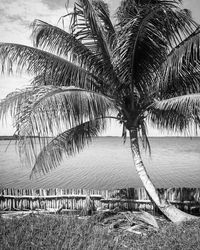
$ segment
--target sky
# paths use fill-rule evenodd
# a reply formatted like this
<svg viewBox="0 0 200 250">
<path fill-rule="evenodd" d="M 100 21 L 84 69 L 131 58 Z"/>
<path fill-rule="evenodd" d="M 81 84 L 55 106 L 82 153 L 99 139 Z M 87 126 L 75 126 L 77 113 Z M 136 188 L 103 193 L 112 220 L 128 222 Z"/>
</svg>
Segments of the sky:
<svg viewBox="0 0 200 250">
<path fill-rule="evenodd" d="M 67 0 L 30 0 L 0 0 L 0 42 L 18 43 L 31 46 L 32 42 L 30 38 L 31 32 L 31 28 L 30 26 L 34 19 L 40 19 L 51 24 L 55 25 L 62 26 L 62 22 L 58 22 L 59 18 L 67 13 L 65 8 L 65 4 Z M 10 92 L 28 85 L 30 80 L 29 76 L 25 75 L 17 76 L 10 76 L 0 75 L 0 99 L 3 99 Z M 200 10 L 200 0 L 183 0 L 183 7 L 190 9 L 195 20 L 200 23 L 200 18 L 199 14 Z M 0 122 L 0 135 L 12 135 L 14 131 L 11 120 L 8 118 L 7 124 L 3 126 Z M 113 122 L 109 127 L 107 132 L 105 135 L 117 136 L 121 136 L 121 129 L 119 125 Z M 168 135 L 165 130 L 161 133 L 151 127 L 150 126 L 148 130 L 150 136 L 164 136 Z M 109 5 L 112 14 L 121 1 L 119 0 L 105 0 Z M 69 8 L 73 7 L 73 0 L 69 0 Z"/>
</svg>

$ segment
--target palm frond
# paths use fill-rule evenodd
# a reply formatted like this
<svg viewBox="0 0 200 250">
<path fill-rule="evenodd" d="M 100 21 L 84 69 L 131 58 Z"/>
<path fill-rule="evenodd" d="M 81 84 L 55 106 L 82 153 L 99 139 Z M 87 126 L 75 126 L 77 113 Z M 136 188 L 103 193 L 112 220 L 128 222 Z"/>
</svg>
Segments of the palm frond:
<svg viewBox="0 0 200 250">
<path fill-rule="evenodd" d="M 187 132 L 190 130 L 192 121 L 191 117 L 188 117 L 183 114 L 177 113 L 176 111 L 170 110 L 172 111 L 166 110 L 168 111 L 162 111 L 159 109 L 152 109 L 148 116 L 149 124 L 150 124 L 156 127 L 157 129 L 162 130 L 167 130 L 168 132 L 171 131 L 172 133 Z"/>
<path fill-rule="evenodd" d="M 189 115 L 197 114 L 195 113 L 198 112 L 200 116 L 200 93 L 195 93 L 197 94 L 191 94 L 180 96 L 179 96 L 172 98 L 159 101 L 155 101 L 153 105 L 152 106 L 157 109 L 163 110 L 164 111 L 168 111 L 172 110 L 182 114 Z"/>
<path fill-rule="evenodd" d="M 154 88 L 158 90 L 159 96 L 158 94 L 158 98 L 162 100 L 184 95 L 196 93 L 200 93 L 200 86 L 199 82 L 200 80 L 200 76 L 199 72 L 194 69 L 189 70 L 184 67 L 180 70 L 179 74 L 170 79 L 163 79 L 168 81 L 163 82 L 165 81 L 161 78 L 156 87 Z"/>
<path fill-rule="evenodd" d="M 68 85 L 63 85 L 57 80 L 52 79 L 51 76 L 46 75 L 46 73 L 42 73 L 34 77 L 33 78 L 30 83 L 31 85 L 39 87 L 40 86 L 45 86 L 49 85 L 58 86 L 68 86 Z M 104 94 L 106 93 L 107 85 L 105 84 L 107 84 L 101 77 L 101 76 L 96 77 L 95 75 L 92 75 L 93 80 L 91 86 L 88 81 L 88 85 L 85 86 L 85 89 L 93 91 Z M 72 85 L 69 85 L 70 88 L 70 86 L 80 87 L 78 82 Z M 77 85 L 79 86 L 76 86 Z"/>
<path fill-rule="evenodd" d="M 36 158 L 36 159 L 33 169 L 32 167 L 31 177 L 37 173 L 41 173 L 45 174 L 51 170 L 59 165 L 63 158 L 64 153 L 67 157 L 73 156 L 84 148 L 87 144 L 91 142 L 93 138 L 97 136 L 105 129 L 106 121 L 105 119 L 95 119 L 97 120 L 92 120 L 81 124 L 62 133 L 53 139 L 46 145 L 44 147 Z M 28 154 L 35 152 L 33 147 Z"/>
<path fill-rule="evenodd" d="M 176 44 L 181 43 L 183 36 L 188 36 L 196 25 L 197 28 L 197 23 L 192 19 L 190 11 L 186 9 L 181 9 L 181 1 L 177 0 L 159 0 L 139 1 L 125 0 L 121 1 L 121 5 L 119 7 L 117 11 L 117 15 L 116 15 L 118 19 L 119 25 L 122 28 L 134 17 L 138 16 L 143 10 L 154 9 L 158 8 L 157 14 L 152 22 L 161 30 L 163 35 L 167 40 L 170 46 L 172 47 Z"/>
<path fill-rule="evenodd" d="M 127 134 L 127 130 L 125 124 L 123 124 L 122 130 L 122 134 L 123 142 L 125 143 L 126 142 Z"/>
<path fill-rule="evenodd" d="M 183 40 L 184 37 L 191 34 L 196 26 L 196 23 L 192 21 L 191 17 L 187 15 L 187 11 L 178 8 L 179 1 L 132 1 L 134 2 L 128 1 L 130 6 L 127 5 L 125 0 L 118 11 L 119 19 L 118 24 L 120 28 L 119 37 L 119 41 L 116 50 L 116 54 L 122 55 L 118 58 L 117 56 L 115 62 L 121 78 L 126 84 L 135 86 L 139 92 L 143 93 L 148 92 L 148 83 L 155 82 L 154 75 L 158 70 L 163 61 L 167 58 L 167 52 L 171 46 L 172 47 Z M 125 17 L 127 12 L 128 18 Z"/>
<path fill-rule="evenodd" d="M 116 32 L 114 27 L 112 23 L 110 18 L 110 14 L 108 6 L 108 4 L 101 0 L 97 0 L 99 1 L 93 1 L 94 8 L 101 22 L 105 35 L 105 37 L 108 43 L 110 50 L 112 51 L 116 42 Z"/>
<path fill-rule="evenodd" d="M 97 0 L 93 1 L 85 0 L 78 0 L 75 4 L 74 11 L 72 16 L 71 25 L 72 34 L 86 46 L 91 50 L 100 57 L 104 66 L 103 70 L 105 78 L 108 79 L 112 90 L 112 83 L 114 86 L 117 82 L 119 85 L 119 80 L 117 75 L 113 67 L 112 60 L 112 52 L 110 49 L 111 47 L 107 39 L 106 31 L 102 25 L 102 16 L 105 15 L 102 11 L 105 11 L 105 5 L 102 4 L 101 7 L 104 6 L 103 8 L 99 8 L 100 5 Z"/>
<path fill-rule="evenodd" d="M 69 86 L 71 85 L 88 89 L 92 89 L 95 88 L 95 80 L 91 73 L 84 69 L 62 58 L 52 54 L 51 53 L 27 46 L 18 44 L 0 43 L 0 62 L 2 66 L 2 72 L 13 72 L 13 69 L 16 69 L 16 71 L 21 73 L 24 69 L 27 73 L 35 75 L 43 74 L 47 79 L 51 79 L 51 81 L 63 86 Z"/>
<path fill-rule="evenodd" d="M 119 34 L 118 43 L 115 51 L 116 55 L 120 54 L 120 58 L 116 57 L 116 62 L 115 60 L 116 67 L 123 82 L 129 85 L 132 85 L 136 87 L 140 93 L 145 93 L 146 89 L 145 83 L 151 81 L 152 76 L 152 72 L 155 72 L 160 64 L 161 60 L 165 57 L 166 43 L 164 38 L 161 32 L 158 28 L 153 22 L 155 18 L 155 15 L 157 15 L 161 8 L 160 6 L 155 6 L 157 7 L 144 9 L 136 15 L 132 16 L 126 24 L 121 30 Z"/>
<path fill-rule="evenodd" d="M 79 1 L 75 3 L 74 12 L 72 16 L 71 27 L 70 27 L 74 35 L 82 41 L 89 47 L 94 51 L 98 52 L 100 49 L 100 53 L 102 53 L 102 56 L 106 58 L 105 62 L 106 61 L 109 61 L 109 53 L 108 49 L 104 35 L 104 32 L 101 23 L 99 19 L 99 15 L 96 12 L 93 3 L 92 3 L 88 0 L 77 0 Z M 93 39 L 93 43 L 89 42 Z M 75 28 L 78 31 L 74 32 Z"/>
<path fill-rule="evenodd" d="M 98 117 L 103 117 L 115 108 L 114 103 L 111 99 L 100 94 L 82 89 L 73 87 L 64 87 L 46 86 L 41 87 L 34 87 L 32 94 L 20 107 L 20 111 L 17 117 L 16 123 L 18 124 L 17 133 L 21 136 L 47 136 L 55 134 L 55 131 L 63 131 L 63 128 L 70 128 L 82 123 L 88 119 L 92 120 Z"/>
<path fill-rule="evenodd" d="M 185 132 L 190 133 L 196 124 L 198 128 L 200 124 L 200 113 L 199 109 L 200 101 L 200 94 L 192 94 L 190 95 L 180 96 L 164 100 L 159 101 L 155 101 L 149 108 L 148 113 L 149 111 L 148 117 L 149 121 L 151 121 L 157 128 L 162 129 L 167 129 L 175 133 L 180 132 Z"/>
<path fill-rule="evenodd" d="M 47 49 L 52 52 L 60 56 L 70 57 L 71 60 L 78 63 L 82 67 L 87 68 L 91 72 L 98 74 L 102 74 L 103 65 L 98 55 L 94 53 L 78 40 L 74 35 L 67 32 L 63 30 L 56 26 L 54 26 L 40 20 L 35 20 L 32 25 L 33 29 L 32 34 L 34 46 L 39 47 L 43 49 Z"/>
<path fill-rule="evenodd" d="M 4 121 L 5 120 L 6 120 L 7 115 L 10 114 L 10 116 L 14 118 L 20 111 L 20 107 L 33 93 L 33 88 L 31 87 L 29 87 L 22 90 L 20 90 L 20 89 L 10 93 L 5 98 L 0 101 L 0 120 Z"/>
<path fill-rule="evenodd" d="M 143 148 L 147 151 L 148 149 L 150 156 L 151 154 L 151 148 L 147 133 L 147 128 L 146 124 L 144 120 L 142 120 L 141 124 L 140 122 L 139 133 L 139 137 L 141 140 Z"/>
<path fill-rule="evenodd" d="M 162 11 L 164 15 L 163 23 L 164 25 L 164 29 L 162 33 L 167 40 L 168 41 L 169 49 L 171 49 L 178 45 L 183 40 L 187 37 L 197 28 L 198 24 L 192 19 L 191 14 L 189 10 L 180 8 L 180 1 L 176 1 L 176 3 L 175 5 L 167 3 L 169 1 L 166 1 L 166 6 L 164 8 Z M 162 26 L 160 26 L 160 29 L 162 29 Z M 171 2 L 175 2 L 175 1 L 171 1 Z"/>
<path fill-rule="evenodd" d="M 162 66 L 162 80 L 160 81 L 159 88 L 162 93 L 169 92 L 170 88 L 173 88 L 173 92 L 178 92 L 174 90 L 182 88 L 185 93 L 191 93 L 197 89 L 199 89 L 199 82 L 200 60 L 200 28 L 198 27 L 192 34 L 185 39 L 177 46 L 170 52 L 166 60 Z"/>
</svg>

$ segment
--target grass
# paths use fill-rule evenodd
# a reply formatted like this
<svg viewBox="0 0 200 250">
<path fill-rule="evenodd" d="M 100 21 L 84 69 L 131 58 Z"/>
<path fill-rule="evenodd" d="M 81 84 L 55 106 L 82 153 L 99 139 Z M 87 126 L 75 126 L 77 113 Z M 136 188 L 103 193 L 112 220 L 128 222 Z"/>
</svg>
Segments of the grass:
<svg viewBox="0 0 200 250">
<path fill-rule="evenodd" d="M 7 220 L 0 218 L 0 249 L 71 249 L 69 250 L 84 249 L 92 250 L 101 249 L 105 250 L 108 249 L 130 249 L 139 250 L 150 249 L 154 250 L 158 249 L 165 250 L 177 250 L 181 249 L 186 250 L 194 249 L 195 250 L 200 249 L 200 221 L 192 221 L 183 223 L 179 226 L 168 223 L 164 223 L 158 232 L 154 232 L 152 231 L 146 236 L 137 235 L 129 232 L 111 230 L 107 227 L 103 226 L 93 219 L 85 219 L 81 220 L 75 217 L 52 216 L 42 215 L 38 216 L 34 215 L 30 215 L 20 219 L 7 219 Z"/>
<path fill-rule="evenodd" d="M 137 245 L 138 249 L 147 249 L 176 250 L 195 250 L 200 249 L 200 220 L 196 221 L 193 221 L 181 223 L 180 225 L 175 225 L 171 223 L 168 224 L 162 227 L 161 230 L 157 233 L 152 234 L 139 244 Z"/>
<path fill-rule="evenodd" d="M 95 223 L 91 221 L 81 220 L 74 217 L 46 216 L 29 216 L 19 219 L 6 220 L 0 219 L 0 240 L 2 249 L 92 249 L 113 249 L 113 245 L 114 239 L 112 238 L 110 242 L 110 237 L 105 230 L 100 230 L 100 228 L 95 226 Z"/>
</svg>

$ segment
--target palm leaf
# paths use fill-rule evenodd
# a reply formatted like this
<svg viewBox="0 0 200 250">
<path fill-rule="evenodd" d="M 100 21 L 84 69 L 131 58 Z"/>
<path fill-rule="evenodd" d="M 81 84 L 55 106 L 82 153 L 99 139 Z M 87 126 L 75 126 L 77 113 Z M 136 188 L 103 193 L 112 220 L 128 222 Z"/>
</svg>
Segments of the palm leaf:
<svg viewBox="0 0 200 250">
<path fill-rule="evenodd" d="M 107 42 L 111 51 L 112 51 L 114 46 L 116 42 L 116 32 L 114 27 L 112 23 L 110 18 L 110 14 L 108 6 L 108 4 L 101 0 L 97 1 L 93 1 L 93 5 L 96 12 L 99 18 L 102 25 Z"/>
<path fill-rule="evenodd" d="M 155 109 L 150 111 L 148 118 L 150 124 L 156 127 L 157 129 L 170 131 L 174 133 L 178 133 L 181 132 L 181 133 L 185 132 L 189 132 L 191 127 L 192 121 L 191 117 L 188 117 L 183 114 L 177 113 L 177 112 L 172 110 L 162 111 L 159 109 Z"/>
<path fill-rule="evenodd" d="M 55 26 L 49 24 L 40 20 L 35 20 L 32 26 L 33 30 L 32 34 L 34 45 L 43 49 L 47 49 L 52 52 L 60 56 L 64 55 L 65 57 L 70 56 L 71 60 L 77 62 L 80 66 L 88 68 L 92 72 L 98 74 L 102 74 L 103 65 L 98 55 L 95 54 L 83 44 L 82 44 L 80 40 L 77 40 L 74 35 L 69 33 Z"/>
<path fill-rule="evenodd" d="M 87 91 L 83 89 L 79 89 L 74 87 L 65 87 L 46 86 L 42 87 L 34 87 L 34 91 L 32 94 L 20 108 L 20 112 L 17 118 L 18 130 L 18 134 L 22 136 L 44 136 L 53 135 L 57 131 L 61 131 L 65 128 L 73 127 L 84 122 L 89 119 L 93 119 L 104 116 L 109 113 L 110 110 L 114 109 L 114 104 L 112 100 L 100 94 L 91 91 Z"/>
<path fill-rule="evenodd" d="M 120 58 L 116 57 L 115 63 L 122 81 L 128 85 L 133 85 L 141 93 L 146 94 L 148 91 L 148 85 L 155 82 L 155 76 L 152 72 L 156 73 L 167 56 L 167 51 L 172 45 L 182 41 L 183 37 L 191 34 L 194 29 L 195 24 L 187 13 L 187 12 L 179 9 L 178 7 L 179 1 L 159 1 L 135 2 L 127 1 L 130 5 L 129 7 L 124 1 L 118 11 L 120 29 L 118 43 L 116 50 L 116 54 L 121 54 Z M 127 13 L 128 18 L 125 17 Z"/>
<path fill-rule="evenodd" d="M 28 97 L 32 96 L 33 92 L 33 88 L 31 87 L 29 87 L 22 90 L 17 90 L 8 94 L 4 99 L 0 101 L 0 120 L 6 120 L 6 116 L 7 116 L 9 112 L 12 118 L 16 117 L 17 113 L 18 115 L 20 111 L 20 107 L 28 98 Z"/>
<path fill-rule="evenodd" d="M 186 94 L 187 92 L 191 93 L 191 89 L 196 89 L 199 85 L 199 79 L 200 57 L 200 31 L 199 26 L 192 34 L 185 39 L 169 53 L 167 59 L 162 66 L 163 70 L 162 71 L 162 80 L 159 85 L 160 91 L 164 92 L 168 92 L 169 88 L 178 89 L 183 88 Z"/>
<path fill-rule="evenodd" d="M 137 15 L 132 17 L 129 21 L 121 30 L 119 34 L 118 43 L 115 52 L 116 54 L 120 54 L 120 58 L 116 57 L 115 63 L 117 68 L 119 72 L 119 75 L 123 82 L 129 85 L 132 85 L 136 87 L 140 93 L 145 93 L 146 89 L 146 82 L 151 81 L 152 76 L 152 72 L 155 72 L 160 64 L 160 62 L 165 56 L 166 45 L 163 40 L 163 36 L 159 29 L 151 22 L 155 19 L 155 15 L 160 11 L 160 7 L 156 5 L 156 8 L 150 9 L 145 9 Z"/>
<path fill-rule="evenodd" d="M 99 119 L 95 120 L 92 120 L 81 124 L 64 132 L 60 134 L 49 142 L 42 150 L 37 157 L 33 169 L 32 167 L 31 178 L 34 174 L 42 172 L 44 174 L 48 172 L 52 169 L 57 167 L 63 159 L 63 155 L 69 156 L 73 156 L 84 148 L 87 144 L 91 142 L 93 138 L 99 135 L 105 128 L 105 119 Z M 33 147 L 32 149 L 32 154 L 35 150 Z M 30 153 L 31 151 L 29 151 L 29 155 Z"/>
<path fill-rule="evenodd" d="M 34 77 L 30 83 L 31 85 L 39 87 L 40 86 L 45 86 L 49 85 L 56 86 L 67 86 L 64 84 L 62 85 L 57 79 L 57 81 L 51 78 L 53 77 L 46 75 L 45 71 L 44 73 L 38 75 Z M 107 86 L 106 87 L 106 82 L 100 77 L 99 76 L 97 77 L 94 75 L 92 75 L 93 80 L 92 80 L 90 85 L 89 82 L 85 85 L 85 89 L 93 91 L 95 91 L 98 93 L 100 93 L 105 94 L 105 90 Z M 79 82 L 76 83 L 70 86 L 80 87 L 79 84 Z M 79 86 L 76 86 L 77 85 Z"/>
<path fill-rule="evenodd" d="M 117 11 L 117 17 L 119 21 L 119 26 L 122 28 L 134 17 L 141 14 L 145 9 L 145 11 L 158 8 L 158 11 L 155 17 L 152 21 L 155 26 L 161 30 L 163 35 L 167 40 L 170 46 L 174 48 L 174 44 L 180 43 L 184 36 L 191 34 L 191 30 L 197 25 L 192 18 L 189 10 L 185 9 L 181 9 L 181 1 L 177 0 L 161 0 L 153 1 L 155 0 L 143 1 L 139 1 L 125 0 L 120 2 L 121 3 Z"/>
<path fill-rule="evenodd" d="M 14 67 L 16 67 L 16 71 L 19 72 L 25 71 L 30 74 L 43 74 L 47 79 L 51 79 L 60 85 L 67 86 L 73 85 L 78 87 L 89 88 L 87 89 L 95 88 L 95 80 L 90 72 L 62 58 L 45 51 L 23 45 L 15 44 L 4 43 L 0 43 L 0 61 L 2 65 L 2 72 L 12 72 Z"/>
<path fill-rule="evenodd" d="M 102 60 L 104 67 L 104 78 L 108 79 L 110 83 L 116 84 L 117 82 L 119 85 L 119 80 L 115 71 L 113 67 L 111 58 L 112 54 L 110 50 L 110 45 L 108 42 L 106 33 L 107 33 L 102 25 L 102 16 L 106 14 L 101 11 L 105 11 L 105 7 L 101 8 L 99 3 L 95 3 L 99 1 L 94 1 L 90 2 L 89 0 L 79 0 L 75 5 L 74 12 L 72 16 L 71 26 L 70 27 L 74 36 L 78 39 L 82 41 L 82 43 L 86 45 L 89 49 L 95 52 Z M 111 88 L 112 90 L 112 85 Z"/>
<path fill-rule="evenodd" d="M 166 129 L 170 130 L 175 133 L 180 132 L 185 132 L 190 133 L 194 129 L 194 125 L 199 126 L 200 122 L 200 114 L 199 110 L 200 98 L 200 94 L 193 94 L 189 95 L 181 96 L 159 101 L 155 101 L 149 108 L 148 112 L 148 118 L 157 128 L 162 129 Z"/>
<path fill-rule="evenodd" d="M 180 70 L 179 75 L 174 76 L 174 78 L 163 79 L 166 80 L 165 83 L 161 77 L 157 82 L 157 86 L 155 88 L 157 92 L 158 90 L 159 95 L 158 98 L 162 100 L 172 98 L 176 96 L 180 96 L 189 94 L 198 93 L 200 92 L 200 87 L 199 83 L 200 79 L 200 75 L 199 72 L 194 69 L 189 70 L 184 67 Z"/>
<path fill-rule="evenodd" d="M 145 122 L 144 120 L 140 123 L 139 130 L 139 136 L 141 140 L 143 148 L 147 151 L 148 149 L 150 156 L 151 154 L 151 149 L 150 144 L 147 133 L 147 127 Z"/>
<path fill-rule="evenodd" d="M 92 47 L 95 52 L 98 52 L 100 49 L 100 52 L 105 59 L 105 61 L 109 61 L 110 60 L 109 53 L 105 38 L 103 29 L 97 13 L 96 12 L 93 4 L 88 0 L 79 0 L 75 5 L 74 12 L 72 17 L 72 21 L 71 30 L 73 30 L 77 29 L 77 32 L 73 34 L 81 40 L 86 42 L 85 43 L 89 48 L 91 44 L 92 43 L 88 40 L 93 40 Z"/>
<path fill-rule="evenodd" d="M 182 114 L 189 115 L 191 115 L 197 112 L 197 110 L 200 116 L 200 93 L 195 93 L 197 94 L 194 94 L 179 96 L 172 98 L 164 100 L 154 102 L 153 107 L 164 111 L 172 110 Z"/>
</svg>

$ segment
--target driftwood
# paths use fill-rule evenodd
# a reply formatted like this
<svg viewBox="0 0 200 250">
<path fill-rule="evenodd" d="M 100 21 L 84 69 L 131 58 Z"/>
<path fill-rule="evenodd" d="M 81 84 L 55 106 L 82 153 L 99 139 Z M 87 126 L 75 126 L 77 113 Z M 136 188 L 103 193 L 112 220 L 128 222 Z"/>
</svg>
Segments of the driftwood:
<svg viewBox="0 0 200 250">
<path fill-rule="evenodd" d="M 5 211 L 1 212 L 0 217 L 4 219 L 10 219 L 17 218 L 19 219 L 26 216 L 31 215 L 45 215 L 56 214 L 60 214 L 60 213 L 69 215 L 80 214 L 81 212 L 81 211 L 69 209 L 63 209 L 63 206 L 62 206 L 58 209 L 53 209 L 41 210 L 43 209 L 25 211 Z"/>
<path fill-rule="evenodd" d="M 35 211 L 17 211 L 19 212 L 8 211 L 10 212 L 6 211 L 5 213 L 1 213 L 1 218 L 6 219 L 11 219 L 15 218 L 19 219 L 26 216 L 33 215 L 39 215 L 43 214 L 47 215 L 50 214 L 54 214 L 56 213 L 55 209 L 54 211 L 50 210 L 51 211 L 45 210 L 39 210 Z"/>
<path fill-rule="evenodd" d="M 36 212 L 30 211 L 21 211 L 17 212 L 13 212 L 5 213 L 1 214 L 1 218 L 5 219 L 20 218 L 21 218 L 28 215 L 35 213 Z"/>
</svg>

